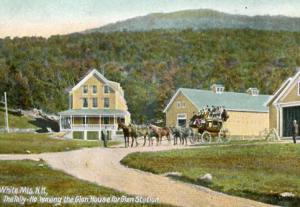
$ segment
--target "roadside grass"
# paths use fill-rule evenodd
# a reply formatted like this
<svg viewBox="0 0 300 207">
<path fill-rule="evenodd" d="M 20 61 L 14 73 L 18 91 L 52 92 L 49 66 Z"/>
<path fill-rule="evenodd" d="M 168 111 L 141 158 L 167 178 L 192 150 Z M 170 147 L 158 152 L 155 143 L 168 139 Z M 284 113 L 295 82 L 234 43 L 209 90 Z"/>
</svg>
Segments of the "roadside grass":
<svg viewBox="0 0 300 207">
<path fill-rule="evenodd" d="M 95 141 L 70 140 L 61 140 L 53 138 L 50 138 L 48 134 L 24 134 L 8 133 L 0 134 L 0 154 L 9 154 L 13 153 L 17 154 L 21 154 L 28 153 L 25 151 L 29 151 L 32 153 L 54 152 L 74 150 L 76 149 L 94 147 L 101 147 L 102 145 L 99 140 Z M 119 144 L 119 142 L 115 141 L 108 141 L 109 146 L 113 146 L 111 145 Z"/>
<path fill-rule="evenodd" d="M 99 186 L 91 182 L 83 181 L 57 170 L 53 170 L 42 161 L 37 161 L 24 160 L 20 161 L 0 161 L 0 186 L 8 186 L 21 187 L 23 186 L 35 188 L 36 187 L 46 187 L 46 191 L 49 195 L 40 195 L 42 196 L 52 197 L 75 196 L 90 196 L 102 197 L 117 196 L 119 197 L 128 195 L 105 187 Z M 69 204 L 62 204 L 58 206 L 166 206 L 168 205 L 158 204 L 154 205 L 138 204 L 129 203 L 129 204 L 120 203 L 118 204 Z M 21 206 L 20 204 L 11 204 L 3 203 L 3 194 L 0 193 L 0 206 Z M 28 203 L 22 206 L 55 206 L 54 204 L 44 204 L 38 203 L 30 204 Z M 34 195 L 38 197 L 39 195 Z"/>
<path fill-rule="evenodd" d="M 25 129 L 29 128 L 36 129 L 37 127 L 30 122 L 33 121 L 29 118 L 25 116 L 19 116 L 14 114 L 10 112 L 8 113 L 9 127 L 12 128 L 18 128 Z M 5 113 L 3 108 L 0 108 L 0 127 L 3 128 L 5 127 L 5 121 L 4 116 L 5 118 Z"/>
<path fill-rule="evenodd" d="M 179 172 L 183 175 L 172 178 L 191 183 L 208 187 L 214 190 L 229 194 L 248 198 L 267 203 L 283 206 L 289 206 L 293 207 L 300 206 L 300 145 L 288 144 L 251 144 L 237 144 L 221 146 L 213 146 L 204 148 L 177 150 L 158 152 L 133 153 L 126 156 L 120 163 L 130 167 L 158 174 L 169 172 Z M 199 177 L 207 173 L 211 173 L 213 178 L 211 182 L 202 181 Z M 280 194 L 284 192 L 292 192 L 296 197 L 281 197 Z"/>
<path fill-rule="evenodd" d="M 213 146 L 230 145 L 243 145 L 256 144 L 260 144 L 271 143 L 263 139 L 253 139 L 243 140 L 239 138 L 240 139 L 235 139 L 225 142 L 217 142 L 216 140 L 212 139 L 211 143 L 201 143 L 197 144 L 197 143 L 192 146 Z M 275 143 L 274 141 L 273 143 Z"/>
</svg>

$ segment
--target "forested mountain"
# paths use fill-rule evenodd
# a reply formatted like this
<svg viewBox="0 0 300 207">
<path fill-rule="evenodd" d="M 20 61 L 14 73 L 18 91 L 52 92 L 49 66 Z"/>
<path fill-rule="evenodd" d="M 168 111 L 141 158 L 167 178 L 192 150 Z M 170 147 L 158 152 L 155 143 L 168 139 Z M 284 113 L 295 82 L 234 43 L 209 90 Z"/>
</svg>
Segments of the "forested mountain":
<svg viewBox="0 0 300 207">
<path fill-rule="evenodd" d="M 278 31 L 282 30 L 287 31 L 300 31 L 300 18 L 293 18 L 282 16 L 256 16 L 234 15 L 206 9 L 200 9 L 196 10 L 187 10 L 169 13 L 155 13 L 118 22 L 106 25 L 102 27 L 88 30 L 84 33 L 97 32 L 104 32 L 127 31 L 147 31 L 155 29 L 172 29 L 179 30 L 186 29 L 201 30 L 217 28 L 246 29 L 244 28 L 261 30 Z"/>
<path fill-rule="evenodd" d="M 207 88 L 213 83 L 223 83 L 227 90 L 244 91 L 249 87 L 258 87 L 262 93 L 270 94 L 281 84 L 284 79 L 293 74 L 296 67 L 300 65 L 300 32 L 278 32 L 243 29 L 236 30 L 230 29 L 213 29 L 215 30 L 195 31 L 190 30 L 176 31 L 159 30 L 146 32 L 125 32 L 78 34 L 59 36 L 53 36 L 47 39 L 39 37 L 10 38 L 0 39 L 0 92 L 8 91 L 9 107 L 29 108 L 34 107 L 53 112 L 67 109 L 67 97 L 66 88 L 72 86 L 91 68 L 96 68 L 105 72 L 105 76 L 110 79 L 121 83 L 125 91 L 125 95 L 134 121 L 140 122 L 154 118 L 161 118 L 163 109 L 166 103 L 178 87 Z"/>
</svg>

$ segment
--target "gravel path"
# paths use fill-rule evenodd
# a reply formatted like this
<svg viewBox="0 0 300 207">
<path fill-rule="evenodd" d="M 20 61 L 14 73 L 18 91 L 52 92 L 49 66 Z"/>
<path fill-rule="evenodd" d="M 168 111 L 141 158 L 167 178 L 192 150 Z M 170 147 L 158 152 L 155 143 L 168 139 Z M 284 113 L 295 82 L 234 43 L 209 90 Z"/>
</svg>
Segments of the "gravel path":
<svg viewBox="0 0 300 207">
<path fill-rule="evenodd" d="M 157 151 L 184 148 L 177 146 L 156 146 L 154 147 L 120 148 L 97 148 L 83 149 L 74 151 L 53 153 L 46 153 L 34 155 L 0 155 L 0 160 L 17 160 L 26 159 L 39 160 L 40 158 L 46 161 L 51 167 L 65 172 L 80 179 L 96 183 L 100 185 L 115 189 L 131 195 L 138 195 L 155 198 L 159 198 L 160 203 L 166 203 L 178 206 L 184 206 L 191 207 L 195 206 L 212 207 L 256 207 L 271 206 L 266 204 L 247 199 L 231 196 L 213 191 L 207 188 L 172 180 L 170 178 L 125 167 L 118 162 L 125 156 L 130 153 L 140 151 Z"/>
</svg>

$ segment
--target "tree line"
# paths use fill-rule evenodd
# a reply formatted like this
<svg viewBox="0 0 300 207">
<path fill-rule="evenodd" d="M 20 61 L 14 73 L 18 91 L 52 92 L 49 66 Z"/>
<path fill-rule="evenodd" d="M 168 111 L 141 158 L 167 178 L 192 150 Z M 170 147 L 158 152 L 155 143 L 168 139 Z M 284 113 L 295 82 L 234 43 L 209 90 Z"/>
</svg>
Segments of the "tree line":
<svg viewBox="0 0 300 207">
<path fill-rule="evenodd" d="M 98 68 L 100 72 L 104 71 L 106 77 L 111 80 L 120 82 L 125 91 L 125 95 L 133 120 L 139 123 L 153 119 L 162 119 L 165 115 L 161 112 L 178 87 L 209 89 L 210 85 L 214 83 L 223 83 L 227 91 L 234 91 L 243 92 L 250 87 L 258 87 L 261 93 L 272 94 L 286 78 L 294 73 L 296 67 L 300 65 L 300 32 L 272 31 L 264 31 L 245 29 L 216 29 L 201 31 L 185 30 L 179 31 L 157 30 L 145 32 L 124 32 L 59 35 L 48 38 L 36 37 L 10 38 L 0 39 L 0 93 L 7 91 L 10 107 L 27 109 L 35 107 L 50 112 L 57 112 L 68 108 L 66 89 L 75 85 L 90 68 Z"/>
</svg>

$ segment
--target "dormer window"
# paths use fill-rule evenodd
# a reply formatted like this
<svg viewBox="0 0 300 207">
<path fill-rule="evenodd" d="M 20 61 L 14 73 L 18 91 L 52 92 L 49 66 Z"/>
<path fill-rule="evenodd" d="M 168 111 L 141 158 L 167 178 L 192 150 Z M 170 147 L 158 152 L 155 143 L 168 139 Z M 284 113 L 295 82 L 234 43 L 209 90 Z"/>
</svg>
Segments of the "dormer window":
<svg viewBox="0 0 300 207">
<path fill-rule="evenodd" d="M 224 87 L 217 87 L 216 89 L 216 93 L 223 93 L 224 91 Z"/>
<path fill-rule="evenodd" d="M 259 90 L 256 88 L 249 88 L 247 91 L 248 94 L 252 96 L 258 96 L 259 94 Z"/>
<path fill-rule="evenodd" d="M 224 86 L 220 84 L 214 84 L 211 86 L 211 90 L 216 93 L 219 94 L 223 93 L 224 91 Z"/>
<path fill-rule="evenodd" d="M 85 94 L 89 93 L 88 92 L 88 86 L 86 85 L 84 85 L 82 89 L 82 93 Z"/>
<path fill-rule="evenodd" d="M 110 92 L 110 89 L 108 85 L 105 85 L 104 88 L 104 93 L 107 94 Z"/>
</svg>

